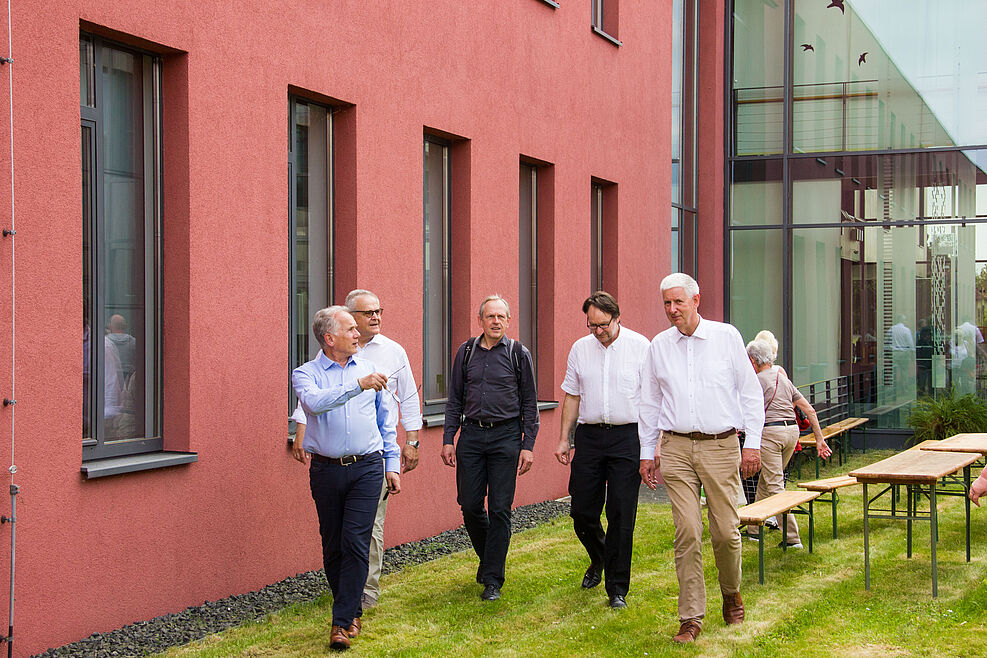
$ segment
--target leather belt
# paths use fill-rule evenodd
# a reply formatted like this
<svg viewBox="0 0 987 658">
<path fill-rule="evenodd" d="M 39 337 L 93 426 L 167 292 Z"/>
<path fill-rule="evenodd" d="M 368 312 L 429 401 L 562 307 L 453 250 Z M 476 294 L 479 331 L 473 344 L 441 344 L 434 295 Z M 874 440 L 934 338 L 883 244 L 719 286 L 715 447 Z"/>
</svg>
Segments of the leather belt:
<svg viewBox="0 0 987 658">
<path fill-rule="evenodd" d="M 736 429 L 730 429 L 718 434 L 706 434 L 694 431 L 695 432 L 684 433 L 673 431 L 668 431 L 666 432 L 672 435 L 695 440 L 717 440 L 726 438 L 737 433 Z"/>
<path fill-rule="evenodd" d="M 350 465 L 367 458 L 381 455 L 380 451 L 373 452 L 359 455 L 349 455 L 338 458 L 325 456 L 317 453 L 310 453 L 312 461 L 328 463 L 344 466 Z"/>
<path fill-rule="evenodd" d="M 594 424 L 586 423 L 585 425 L 588 427 L 593 427 L 600 428 L 606 430 L 611 430 L 617 428 L 625 428 L 636 427 L 637 423 L 612 424 L 606 423 L 600 423 Z"/>
<path fill-rule="evenodd" d="M 519 422 L 519 416 L 502 420 L 486 421 L 465 417 L 464 416 L 463 423 L 477 426 L 484 429 L 488 429 L 503 425 L 510 423 L 515 423 Z"/>
<path fill-rule="evenodd" d="M 798 423 L 794 420 L 786 421 L 778 421 L 766 422 L 763 427 L 780 426 L 794 426 Z"/>
</svg>

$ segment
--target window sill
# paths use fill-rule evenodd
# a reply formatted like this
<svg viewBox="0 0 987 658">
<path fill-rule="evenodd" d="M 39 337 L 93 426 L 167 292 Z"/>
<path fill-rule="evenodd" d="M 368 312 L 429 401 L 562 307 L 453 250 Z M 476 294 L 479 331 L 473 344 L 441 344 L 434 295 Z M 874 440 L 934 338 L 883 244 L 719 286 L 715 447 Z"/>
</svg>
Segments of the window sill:
<svg viewBox="0 0 987 658">
<path fill-rule="evenodd" d="M 85 479 L 90 479 L 140 471 L 156 469 L 197 462 L 198 458 L 197 453 L 161 451 L 157 452 L 90 460 L 83 462 L 80 470 Z"/>
<path fill-rule="evenodd" d="M 423 416 L 423 423 L 425 427 L 442 427 L 444 423 L 444 414 L 441 413 L 437 414 L 432 414 Z M 559 407 L 559 401 L 538 401 L 538 408 L 539 412 L 553 409 Z"/>
<path fill-rule="evenodd" d="M 608 41 L 618 47 L 622 47 L 622 42 L 615 37 L 600 29 L 595 26 L 590 26 L 593 33 Z"/>
<path fill-rule="evenodd" d="M 554 0 L 541 0 L 541 2 L 554 8 L 557 9 L 560 7 L 559 3 Z"/>
</svg>

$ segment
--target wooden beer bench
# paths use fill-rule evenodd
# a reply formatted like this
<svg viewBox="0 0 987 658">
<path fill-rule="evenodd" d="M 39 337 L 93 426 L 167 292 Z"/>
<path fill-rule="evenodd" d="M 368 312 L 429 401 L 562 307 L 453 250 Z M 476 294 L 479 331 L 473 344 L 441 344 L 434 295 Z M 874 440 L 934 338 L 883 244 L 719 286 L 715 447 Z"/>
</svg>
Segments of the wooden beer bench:
<svg viewBox="0 0 987 658">
<path fill-rule="evenodd" d="M 832 516 L 833 538 L 838 539 L 837 518 L 838 494 L 836 490 L 845 487 L 859 484 L 856 478 L 847 475 L 843 475 L 830 478 L 801 483 L 796 486 L 807 490 L 819 492 L 820 496 L 816 501 L 823 503 L 830 503 L 832 507 Z M 830 494 L 828 498 L 822 497 L 826 494 Z"/>
<path fill-rule="evenodd" d="M 782 546 L 787 551 L 787 513 L 806 515 L 809 517 L 808 544 L 808 551 L 812 553 L 813 531 L 813 518 L 812 501 L 821 494 L 815 491 L 784 491 L 739 508 L 740 525 L 755 526 L 759 528 L 758 540 L 759 574 L 759 583 L 764 584 L 764 524 L 767 519 L 778 515 L 782 515 Z M 802 507 L 808 502 L 808 509 Z"/>
</svg>

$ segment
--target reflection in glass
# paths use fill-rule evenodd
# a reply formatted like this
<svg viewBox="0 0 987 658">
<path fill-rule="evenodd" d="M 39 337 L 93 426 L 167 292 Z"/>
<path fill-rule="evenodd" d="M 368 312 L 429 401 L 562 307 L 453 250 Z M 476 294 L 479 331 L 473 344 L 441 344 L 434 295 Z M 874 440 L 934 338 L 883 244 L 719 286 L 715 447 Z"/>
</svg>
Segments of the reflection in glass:
<svg viewBox="0 0 987 658">
<path fill-rule="evenodd" d="M 603 255 L 603 185 L 594 181 L 591 185 L 591 250 L 591 293 L 598 290 L 603 290 L 603 274 L 604 270 Z"/>
<path fill-rule="evenodd" d="M 733 106 L 735 121 L 735 146 L 737 155 L 754 155 L 780 153 L 783 149 L 783 135 L 784 115 L 783 109 L 784 55 L 784 3 L 759 0 L 735 0 L 733 28 Z"/>
<path fill-rule="evenodd" d="M 426 402 L 437 401 L 447 398 L 447 376 L 450 366 L 450 347 L 449 236 L 449 202 L 450 180 L 449 147 L 426 138 L 423 151 L 424 165 L 423 171 L 424 185 L 424 332 L 425 336 L 424 355 L 425 360 L 423 385 Z"/>
<path fill-rule="evenodd" d="M 731 166 L 732 174 L 732 183 L 730 199 L 730 213 L 731 223 L 738 226 L 765 225 L 780 225 L 783 220 L 783 207 L 782 164 L 780 160 L 734 161 Z"/>
<path fill-rule="evenodd" d="M 917 148 L 987 143 L 987 132 L 982 117 L 987 98 L 987 88 L 979 81 L 987 71 L 987 43 L 982 37 L 981 26 L 987 23 L 987 4 L 976 0 L 914 0 L 903 6 L 899 0 L 874 0 L 864 3 L 847 3 L 843 13 L 813 0 L 794 1 L 794 36 L 791 52 L 793 68 L 793 144 L 795 152 Z"/>
<path fill-rule="evenodd" d="M 746 342 L 752 340 L 761 329 L 769 329 L 780 341 L 783 336 L 783 323 L 785 304 L 783 288 L 783 232 L 778 229 L 732 231 L 730 266 L 730 322 L 740 331 Z M 780 353 L 784 353 L 788 346 L 781 345 Z"/>
</svg>

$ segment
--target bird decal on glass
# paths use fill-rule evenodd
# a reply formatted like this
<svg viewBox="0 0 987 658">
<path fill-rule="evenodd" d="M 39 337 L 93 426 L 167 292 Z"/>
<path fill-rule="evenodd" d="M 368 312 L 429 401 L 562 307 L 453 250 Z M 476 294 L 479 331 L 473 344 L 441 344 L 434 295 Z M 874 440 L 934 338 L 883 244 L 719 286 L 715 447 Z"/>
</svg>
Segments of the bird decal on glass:
<svg viewBox="0 0 987 658">
<path fill-rule="evenodd" d="M 801 46 L 803 52 L 812 51 L 814 52 L 814 47 L 810 44 L 806 43 L 802 43 Z"/>
<path fill-rule="evenodd" d="M 845 14 L 844 0 L 831 0 L 830 4 L 825 8 L 838 8 L 841 12 L 841 13 Z"/>
<path fill-rule="evenodd" d="M 865 51 L 859 56 L 858 61 L 858 66 L 860 66 L 864 63 L 866 63 L 866 57 L 869 51 Z"/>
</svg>

